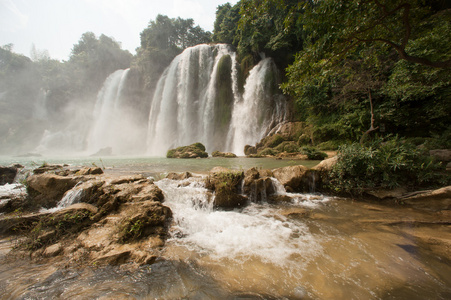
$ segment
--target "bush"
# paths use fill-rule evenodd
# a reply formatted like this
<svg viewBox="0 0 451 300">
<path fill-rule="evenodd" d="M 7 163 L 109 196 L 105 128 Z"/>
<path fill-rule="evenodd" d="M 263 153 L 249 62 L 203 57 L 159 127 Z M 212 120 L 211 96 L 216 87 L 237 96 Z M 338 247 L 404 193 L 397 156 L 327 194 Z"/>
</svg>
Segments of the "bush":
<svg viewBox="0 0 451 300">
<path fill-rule="evenodd" d="M 299 148 L 295 142 L 291 141 L 287 141 L 283 142 L 276 147 L 275 150 L 282 152 L 293 153 L 299 152 Z"/>
<path fill-rule="evenodd" d="M 338 141 L 330 140 L 325 142 L 324 142 L 317 145 L 317 148 L 320 150 L 337 150 L 340 146 L 341 143 Z"/>
<path fill-rule="evenodd" d="M 366 190 L 378 188 L 394 188 L 400 186 L 412 187 L 425 186 L 436 186 L 445 185 L 450 182 L 450 176 L 443 173 L 444 167 L 440 164 L 434 162 L 432 158 L 426 155 L 412 144 L 400 139 L 396 137 L 386 142 L 378 140 L 367 146 L 363 146 L 359 144 L 353 144 L 341 146 L 338 151 L 338 159 L 337 163 L 332 170 L 329 176 L 329 187 L 336 191 L 341 191 L 359 194 Z"/>
<path fill-rule="evenodd" d="M 257 155 L 262 156 L 274 156 L 278 154 L 280 152 L 276 150 L 271 148 L 266 148 L 264 149 L 257 154 Z"/>
<path fill-rule="evenodd" d="M 321 160 L 325 159 L 328 155 L 324 152 L 320 151 L 313 147 L 310 147 L 306 146 L 308 147 L 304 147 L 301 149 L 301 153 L 307 156 L 309 160 Z"/>
</svg>

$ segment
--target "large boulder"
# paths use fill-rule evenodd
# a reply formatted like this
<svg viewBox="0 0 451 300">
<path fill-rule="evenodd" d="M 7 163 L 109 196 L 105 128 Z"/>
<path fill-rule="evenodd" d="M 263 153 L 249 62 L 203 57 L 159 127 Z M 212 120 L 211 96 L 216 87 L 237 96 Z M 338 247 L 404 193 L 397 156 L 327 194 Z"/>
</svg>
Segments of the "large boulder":
<svg viewBox="0 0 451 300">
<path fill-rule="evenodd" d="M 27 178 L 27 189 L 29 194 L 34 200 L 34 205 L 40 206 L 48 208 L 55 206 L 57 202 L 61 199 L 66 192 L 71 189 L 80 181 L 80 177 L 72 177 L 55 175 L 55 174 L 44 173 L 42 174 L 36 174 L 32 175 Z"/>
<path fill-rule="evenodd" d="M 188 146 L 184 146 L 173 149 L 168 150 L 167 154 L 167 158 L 208 158 L 208 153 L 204 151 L 206 150 L 204 145 L 200 143 L 195 143 Z"/>
<path fill-rule="evenodd" d="M 15 178 L 17 174 L 17 168 L 15 167 L 10 167 L 0 166 L 0 185 L 10 184 L 13 183 Z"/>
<path fill-rule="evenodd" d="M 273 170 L 274 177 L 283 185 L 288 192 L 298 191 L 301 192 L 305 191 L 309 191 L 309 183 L 312 179 L 308 177 L 311 173 L 308 168 L 302 165 L 298 165 L 296 166 L 292 166 L 284 167 Z"/>
<path fill-rule="evenodd" d="M 451 186 L 447 186 L 436 190 L 430 190 L 421 192 L 417 192 L 409 195 L 404 195 L 403 197 L 399 197 L 398 200 L 406 204 L 417 208 L 437 211 L 442 210 L 451 210 Z"/>
<path fill-rule="evenodd" d="M 250 201 L 253 202 L 267 201 L 270 194 L 274 193 L 274 190 L 271 178 L 272 172 L 268 170 L 257 170 L 256 168 L 252 168 L 245 171 L 244 175 L 243 184 L 243 193 L 248 196 Z"/>
<path fill-rule="evenodd" d="M 227 209 L 241 207 L 245 205 L 247 201 L 246 197 L 240 194 L 241 182 L 244 176 L 243 172 L 217 172 L 211 174 L 205 179 L 206 187 L 211 190 L 215 192 L 214 202 L 213 203 L 214 207 L 219 208 L 225 208 Z"/>
</svg>

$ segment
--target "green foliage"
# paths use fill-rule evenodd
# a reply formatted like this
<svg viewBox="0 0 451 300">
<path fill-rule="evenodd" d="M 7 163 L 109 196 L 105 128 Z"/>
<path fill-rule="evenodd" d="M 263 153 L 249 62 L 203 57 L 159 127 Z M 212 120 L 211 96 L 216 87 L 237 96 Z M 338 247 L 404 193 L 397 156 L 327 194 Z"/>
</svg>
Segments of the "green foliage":
<svg viewBox="0 0 451 300">
<path fill-rule="evenodd" d="M 156 19 L 150 21 L 148 27 L 141 32 L 141 44 L 137 51 L 137 55 L 133 63 L 134 68 L 139 69 L 144 80 L 144 84 L 147 89 L 151 89 L 155 86 L 158 79 L 164 70 L 170 63 L 174 57 L 181 53 L 184 49 L 199 44 L 211 42 L 211 33 L 203 30 L 198 26 L 194 26 L 193 19 L 170 18 L 159 14 Z"/>
<path fill-rule="evenodd" d="M 308 156 L 306 157 L 310 160 L 322 160 L 326 158 L 327 158 L 328 155 L 324 152 L 318 150 L 314 147 L 306 146 L 301 148 L 301 153 Z"/>
<path fill-rule="evenodd" d="M 271 148 L 266 148 L 262 150 L 257 153 L 257 156 L 274 156 L 280 153 L 279 152 L 279 151 L 275 149 Z"/>
<path fill-rule="evenodd" d="M 340 192 L 346 192 L 360 195 L 363 191 L 378 188 L 394 188 L 400 186 L 412 187 L 442 185 L 450 182 L 449 176 L 442 174 L 443 166 L 434 162 L 432 158 L 426 155 L 412 144 L 398 138 L 394 138 L 385 142 L 379 139 L 367 146 L 363 146 L 357 143 L 341 146 L 338 152 L 338 162 L 333 168 L 330 174 L 329 185 L 331 189 Z"/>
<path fill-rule="evenodd" d="M 276 147 L 274 149 L 280 152 L 294 153 L 299 152 L 299 147 L 295 142 L 291 141 L 284 141 Z"/>
<path fill-rule="evenodd" d="M 167 151 L 167 153 L 166 157 L 169 158 L 196 158 L 198 157 L 203 158 L 207 158 L 209 153 L 205 152 L 205 147 L 203 144 L 199 143 L 195 143 L 191 145 L 179 147 L 175 149 L 171 149 Z"/>
</svg>

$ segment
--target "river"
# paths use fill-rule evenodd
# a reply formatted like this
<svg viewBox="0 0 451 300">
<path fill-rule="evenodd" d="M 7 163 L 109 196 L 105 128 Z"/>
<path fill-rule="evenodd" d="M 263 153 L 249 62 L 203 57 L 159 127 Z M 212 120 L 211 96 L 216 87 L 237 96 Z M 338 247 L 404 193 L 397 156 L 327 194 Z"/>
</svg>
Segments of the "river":
<svg viewBox="0 0 451 300">
<path fill-rule="evenodd" d="M 215 210 L 206 201 L 207 191 L 199 180 L 191 178 L 182 182 L 164 179 L 155 182 L 165 193 L 165 204 L 171 208 L 174 214 L 170 237 L 161 251 L 161 256 L 154 264 L 137 267 L 129 265 L 102 267 L 94 266 L 66 266 L 63 261 L 33 261 L 26 257 L 19 260 L 10 260 L 6 254 L 13 240 L 1 240 L 0 291 L 3 299 L 451 299 L 451 274 L 450 249 L 442 244 L 451 240 L 451 226 L 436 221 L 443 219 L 449 220 L 451 216 L 446 210 L 440 212 L 414 209 L 400 205 L 392 205 L 314 194 L 288 194 L 293 201 L 283 204 L 255 203 L 238 210 Z M 171 171 L 205 172 L 214 164 L 245 170 L 251 166 L 272 168 L 286 164 L 299 164 L 299 161 L 244 159 L 175 160 L 134 158 L 126 162 L 122 159 L 93 159 L 94 164 L 103 164 L 108 172 L 141 172 L 154 175 Z M 78 160 L 66 163 L 83 164 Z M 59 162 L 48 158 L 47 163 Z"/>
</svg>

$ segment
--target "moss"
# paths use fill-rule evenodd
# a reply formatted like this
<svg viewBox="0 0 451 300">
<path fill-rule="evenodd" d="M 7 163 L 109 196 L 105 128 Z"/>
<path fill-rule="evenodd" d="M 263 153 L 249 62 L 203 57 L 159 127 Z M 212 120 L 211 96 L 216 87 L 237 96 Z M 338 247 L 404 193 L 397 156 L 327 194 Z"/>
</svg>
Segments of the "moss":
<svg viewBox="0 0 451 300">
<path fill-rule="evenodd" d="M 205 147 L 203 144 L 199 143 L 195 143 L 191 145 L 179 147 L 175 149 L 171 149 L 167 151 L 167 153 L 166 157 L 169 158 L 194 158 L 198 157 L 203 158 L 207 158 L 209 153 L 205 152 Z"/>
</svg>

